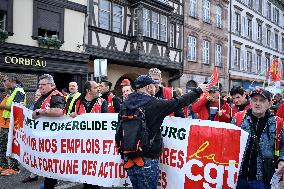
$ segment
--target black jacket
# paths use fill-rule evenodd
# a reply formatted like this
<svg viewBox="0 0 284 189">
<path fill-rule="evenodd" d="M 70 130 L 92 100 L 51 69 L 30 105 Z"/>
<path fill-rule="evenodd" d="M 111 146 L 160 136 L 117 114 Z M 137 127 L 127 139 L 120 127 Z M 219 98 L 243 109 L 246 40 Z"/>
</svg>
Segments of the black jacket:
<svg viewBox="0 0 284 189">
<path fill-rule="evenodd" d="M 121 99 L 115 95 L 112 100 L 113 100 L 113 105 L 115 112 L 115 113 L 119 113 L 120 111 Z M 102 95 L 101 97 L 105 99 L 108 104 L 108 97 L 110 93 L 111 92 L 107 92 L 103 94 Z"/>
<path fill-rule="evenodd" d="M 146 124 L 150 131 L 150 138 L 155 138 L 151 148 L 144 157 L 155 159 L 159 158 L 159 156 L 161 149 L 162 142 L 161 131 L 160 129 L 162 124 L 165 117 L 176 110 L 181 108 L 194 102 L 199 97 L 202 92 L 201 88 L 197 88 L 182 96 L 175 99 L 168 100 L 158 99 L 152 96 L 148 95 L 144 93 L 133 93 L 129 95 L 127 100 L 123 102 L 127 108 L 131 109 L 135 109 L 142 106 L 146 105 L 145 114 Z M 120 119 L 120 114 L 119 117 Z"/>
</svg>

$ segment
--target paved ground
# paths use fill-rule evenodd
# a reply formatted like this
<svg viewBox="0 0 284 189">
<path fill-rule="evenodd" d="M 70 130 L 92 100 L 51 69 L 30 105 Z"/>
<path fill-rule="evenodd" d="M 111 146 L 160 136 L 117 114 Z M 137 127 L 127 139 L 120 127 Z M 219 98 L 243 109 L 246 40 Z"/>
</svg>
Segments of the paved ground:
<svg viewBox="0 0 284 189">
<path fill-rule="evenodd" d="M 35 182 L 23 184 L 21 181 L 22 180 L 27 177 L 30 173 L 23 168 L 21 168 L 21 172 L 18 174 L 11 176 L 0 176 L 0 189 L 38 189 L 42 184 L 44 179 L 41 177 L 39 177 L 39 180 Z M 81 189 L 83 186 L 83 184 L 78 183 L 74 183 L 62 181 L 59 181 L 58 185 L 57 185 L 56 189 Z M 104 189 L 112 189 L 110 188 L 105 188 L 101 187 Z M 117 189 L 124 189 L 122 188 L 114 188 Z M 130 189 L 132 188 L 127 188 Z"/>
</svg>

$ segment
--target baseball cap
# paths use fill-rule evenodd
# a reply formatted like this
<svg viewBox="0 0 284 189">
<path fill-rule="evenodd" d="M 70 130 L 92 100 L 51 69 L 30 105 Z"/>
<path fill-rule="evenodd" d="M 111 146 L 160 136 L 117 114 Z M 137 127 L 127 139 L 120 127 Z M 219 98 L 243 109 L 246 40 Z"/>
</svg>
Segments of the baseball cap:
<svg viewBox="0 0 284 189">
<path fill-rule="evenodd" d="M 148 85 L 153 84 L 159 84 L 159 82 L 152 79 L 150 76 L 146 75 L 141 75 L 139 76 L 138 76 L 134 82 L 135 88 L 137 89 L 142 88 Z"/>
<path fill-rule="evenodd" d="M 252 97 L 257 94 L 261 95 L 262 96 L 267 99 L 269 100 L 267 101 L 271 101 L 271 99 L 272 97 L 270 92 L 262 88 L 256 88 L 258 89 L 254 89 L 252 92 L 251 90 L 250 97 Z"/>
<path fill-rule="evenodd" d="M 129 80 L 127 79 L 123 79 L 120 85 L 123 86 L 127 86 L 131 85 Z"/>
</svg>

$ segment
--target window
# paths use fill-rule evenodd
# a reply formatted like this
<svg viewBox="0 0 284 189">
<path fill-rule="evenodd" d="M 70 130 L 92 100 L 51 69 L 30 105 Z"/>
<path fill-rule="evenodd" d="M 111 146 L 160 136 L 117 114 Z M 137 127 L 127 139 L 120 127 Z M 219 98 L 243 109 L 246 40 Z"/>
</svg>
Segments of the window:
<svg viewBox="0 0 284 189">
<path fill-rule="evenodd" d="M 256 71 L 257 73 L 262 72 L 261 69 L 261 54 L 257 54 L 256 57 Z"/>
<path fill-rule="evenodd" d="M 134 11 L 133 26 L 133 32 L 134 36 L 136 36 L 138 31 L 138 25 L 137 10 L 139 9 L 135 8 Z"/>
<path fill-rule="evenodd" d="M 234 62 L 232 66 L 232 67 L 237 68 L 239 67 L 240 63 L 240 52 L 241 52 L 240 48 L 236 47 L 235 48 L 234 56 L 235 54 L 234 58 Z"/>
<path fill-rule="evenodd" d="M 250 39 L 252 39 L 252 20 L 248 18 L 247 21 L 247 37 Z"/>
<path fill-rule="evenodd" d="M 197 17 L 197 0 L 189 0 L 189 16 L 196 17 Z"/>
<path fill-rule="evenodd" d="M 209 55 L 210 51 L 209 52 L 210 45 L 209 41 L 205 40 L 203 40 L 203 48 L 202 59 L 202 63 L 207 64 L 209 64 L 209 57 L 210 59 Z"/>
<path fill-rule="evenodd" d="M 241 34 L 241 15 L 240 14 L 236 12 L 235 15 L 235 20 L 236 18 L 235 23 L 236 24 L 235 29 L 236 33 Z"/>
<path fill-rule="evenodd" d="M 278 25 L 279 23 L 279 10 L 276 8 L 274 8 L 273 11 L 273 22 Z"/>
<path fill-rule="evenodd" d="M 155 12 L 152 12 L 152 38 L 157 39 L 159 39 L 159 14 Z"/>
<path fill-rule="evenodd" d="M 178 24 L 176 24 L 176 48 L 177 48 L 181 49 L 181 45 L 182 33 L 182 26 Z"/>
<path fill-rule="evenodd" d="M 270 58 L 271 57 L 267 56 L 265 58 L 265 69 L 269 67 L 267 66 L 270 66 Z"/>
<path fill-rule="evenodd" d="M 174 35 L 175 37 L 175 25 L 174 24 L 170 24 L 170 45 L 171 47 L 175 47 L 175 42 L 174 39 L 175 41 Z"/>
<path fill-rule="evenodd" d="M 208 0 L 204 0 L 203 5 L 203 21 L 206 22 L 210 23 L 210 1 Z"/>
<path fill-rule="evenodd" d="M 251 9 L 253 6 L 253 0 L 248 0 L 248 5 Z"/>
<path fill-rule="evenodd" d="M 216 23 L 217 27 L 221 28 L 222 26 L 222 8 L 219 6 L 217 6 L 216 11 Z"/>
<path fill-rule="evenodd" d="M 278 38 L 278 34 L 279 33 L 275 32 L 275 38 L 274 36 L 275 41 L 274 39 L 275 49 L 278 50 L 279 49 Z"/>
<path fill-rule="evenodd" d="M 106 0 L 101 0 L 99 6 L 99 27 L 103 29 L 110 30 L 110 2 Z"/>
<path fill-rule="evenodd" d="M 247 61 L 246 59 L 247 64 L 245 68 L 244 69 L 249 72 L 251 72 L 252 64 L 252 52 L 248 51 L 247 52 Z"/>
<path fill-rule="evenodd" d="M 0 11 L 0 29 L 5 30 L 6 30 L 6 16 L 5 12 Z"/>
<path fill-rule="evenodd" d="M 284 53 L 284 37 L 282 37 L 282 53 Z M 283 67 L 284 69 L 284 66 Z"/>
<path fill-rule="evenodd" d="M 150 32 L 150 20 L 151 22 L 150 17 L 150 11 L 147 9 L 143 8 L 143 35 L 149 37 L 151 37 Z"/>
<path fill-rule="evenodd" d="M 267 2 L 267 17 L 270 21 L 271 19 L 271 3 L 269 2 Z"/>
<path fill-rule="evenodd" d="M 161 28 L 160 32 L 161 30 L 160 39 L 162 41 L 167 41 L 167 17 L 163 15 L 161 15 Z"/>
<path fill-rule="evenodd" d="M 218 44 L 216 44 L 215 53 L 215 65 L 218 66 L 222 66 L 222 46 Z"/>
<path fill-rule="evenodd" d="M 187 57 L 188 55 L 188 60 L 191 61 L 196 61 L 196 52 L 197 38 L 193 36 L 189 36 L 188 39 L 188 53 Z"/>
<path fill-rule="evenodd" d="M 116 4 L 113 4 L 113 13 L 112 17 L 113 15 L 112 26 L 112 31 L 119 33 L 122 33 L 123 17 L 123 7 Z"/>
<path fill-rule="evenodd" d="M 262 0 L 256 0 L 256 4 L 257 4 L 256 10 L 260 13 L 262 13 Z"/>
<path fill-rule="evenodd" d="M 262 41 L 262 25 L 263 24 L 259 23 L 257 25 L 257 41 L 260 42 Z"/>
</svg>

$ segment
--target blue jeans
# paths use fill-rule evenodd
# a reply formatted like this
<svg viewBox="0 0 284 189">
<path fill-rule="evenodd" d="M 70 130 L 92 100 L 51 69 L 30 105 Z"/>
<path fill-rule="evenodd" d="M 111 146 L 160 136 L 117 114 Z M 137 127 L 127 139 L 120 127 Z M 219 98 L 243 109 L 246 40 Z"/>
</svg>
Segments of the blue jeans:
<svg viewBox="0 0 284 189">
<path fill-rule="evenodd" d="M 131 168 L 126 170 L 127 173 L 131 181 L 133 188 L 134 189 L 157 189 L 158 180 L 159 172 L 159 163 L 158 159 L 154 159 L 152 160 L 145 160 L 144 163 L 144 167 L 140 167 L 134 166 Z"/>
<path fill-rule="evenodd" d="M 236 189 L 271 189 L 270 184 L 264 182 L 260 180 L 247 180 L 242 178 L 238 178 L 237 186 Z"/>
</svg>

